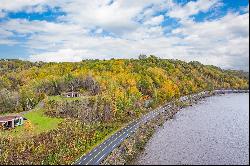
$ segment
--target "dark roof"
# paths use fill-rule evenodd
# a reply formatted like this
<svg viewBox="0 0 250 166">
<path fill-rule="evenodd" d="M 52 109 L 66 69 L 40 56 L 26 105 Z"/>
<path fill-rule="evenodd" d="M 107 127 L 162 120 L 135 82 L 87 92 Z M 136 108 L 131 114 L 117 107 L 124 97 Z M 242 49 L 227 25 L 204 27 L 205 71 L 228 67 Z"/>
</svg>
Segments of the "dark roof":
<svg viewBox="0 0 250 166">
<path fill-rule="evenodd" d="M 5 122 L 10 121 L 16 118 L 20 118 L 22 116 L 17 115 L 13 115 L 11 116 L 0 116 L 0 122 Z"/>
</svg>

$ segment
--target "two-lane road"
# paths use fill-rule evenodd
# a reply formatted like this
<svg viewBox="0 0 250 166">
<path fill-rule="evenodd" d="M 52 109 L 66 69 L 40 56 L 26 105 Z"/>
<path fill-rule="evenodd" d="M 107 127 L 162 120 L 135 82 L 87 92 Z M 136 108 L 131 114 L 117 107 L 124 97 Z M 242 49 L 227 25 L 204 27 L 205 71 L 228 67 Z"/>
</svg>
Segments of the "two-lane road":
<svg viewBox="0 0 250 166">
<path fill-rule="evenodd" d="M 136 120 L 131 123 L 124 128 L 114 134 L 106 140 L 103 143 L 96 147 L 87 154 L 84 156 L 83 156 L 74 163 L 76 165 L 97 165 L 106 157 L 118 146 L 127 138 L 138 129 L 139 126 L 149 121 L 159 114 L 160 113 L 165 111 L 165 110 L 170 108 L 170 105 L 166 105 L 168 106 L 162 107 L 154 111 L 152 111 L 143 116 L 138 120 Z"/>
<path fill-rule="evenodd" d="M 103 143 L 96 147 L 86 155 L 79 159 L 75 164 L 78 165 L 95 165 L 99 164 L 102 160 L 103 159 L 114 149 L 130 135 L 139 127 L 139 123 L 134 121 L 127 126 L 121 130 L 112 135 L 112 136 L 103 142 Z"/>
</svg>

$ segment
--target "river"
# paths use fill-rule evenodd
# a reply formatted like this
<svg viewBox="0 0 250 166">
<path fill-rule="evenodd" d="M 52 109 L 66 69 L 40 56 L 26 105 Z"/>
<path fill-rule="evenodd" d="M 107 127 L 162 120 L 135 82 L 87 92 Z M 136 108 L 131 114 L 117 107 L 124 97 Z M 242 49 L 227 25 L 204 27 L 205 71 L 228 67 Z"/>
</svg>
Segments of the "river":
<svg viewBox="0 0 250 166">
<path fill-rule="evenodd" d="M 147 144 L 143 153 L 136 160 L 135 164 L 149 165 L 154 164 L 166 165 L 173 164 L 201 164 L 205 165 L 212 164 L 249 164 L 249 94 L 225 94 L 227 95 L 214 96 L 206 98 L 199 102 L 199 103 L 189 107 L 184 108 L 175 115 L 173 119 L 165 122 L 163 126 L 158 129 Z"/>
</svg>

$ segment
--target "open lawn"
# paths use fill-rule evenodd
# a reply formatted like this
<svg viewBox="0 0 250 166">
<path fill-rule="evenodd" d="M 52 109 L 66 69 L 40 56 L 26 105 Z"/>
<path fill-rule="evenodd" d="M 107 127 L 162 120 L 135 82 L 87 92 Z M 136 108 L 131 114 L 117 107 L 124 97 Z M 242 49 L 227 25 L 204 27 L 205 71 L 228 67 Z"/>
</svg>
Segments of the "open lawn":
<svg viewBox="0 0 250 166">
<path fill-rule="evenodd" d="M 44 109 L 40 108 L 34 108 L 34 110 L 32 110 L 24 115 L 25 118 L 29 120 L 25 121 L 23 126 L 19 126 L 13 129 L 8 130 L 0 131 L 0 137 L 10 136 L 17 137 L 26 136 L 24 137 L 29 136 L 37 134 L 48 131 L 54 129 L 58 126 L 59 123 L 63 121 L 63 119 L 59 118 L 53 118 L 49 117 L 44 114 Z"/>
</svg>

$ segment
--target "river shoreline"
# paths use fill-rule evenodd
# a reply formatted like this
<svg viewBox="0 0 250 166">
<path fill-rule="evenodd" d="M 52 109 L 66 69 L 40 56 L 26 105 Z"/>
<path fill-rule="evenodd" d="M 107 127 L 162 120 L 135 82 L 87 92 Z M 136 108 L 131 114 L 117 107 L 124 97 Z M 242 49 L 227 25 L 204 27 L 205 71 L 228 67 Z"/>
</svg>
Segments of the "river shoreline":
<svg viewBox="0 0 250 166">
<path fill-rule="evenodd" d="M 155 118 L 143 125 L 139 127 L 139 128 L 136 132 L 123 142 L 120 146 L 113 150 L 113 152 L 100 164 L 105 165 L 107 164 L 112 165 L 136 164 L 135 163 L 136 159 L 140 153 L 144 150 L 145 146 L 150 139 L 156 131 L 159 128 L 167 121 L 173 118 L 175 114 L 183 108 L 189 106 L 191 106 L 199 101 L 204 98 L 217 95 L 232 93 L 249 93 L 249 90 L 216 90 L 211 92 L 207 91 L 206 91 L 196 94 L 181 97 L 181 98 L 175 101 L 165 104 L 167 105 L 161 106 L 163 107 L 170 104 L 171 108 L 169 110 L 165 111 L 160 114 Z"/>
</svg>

